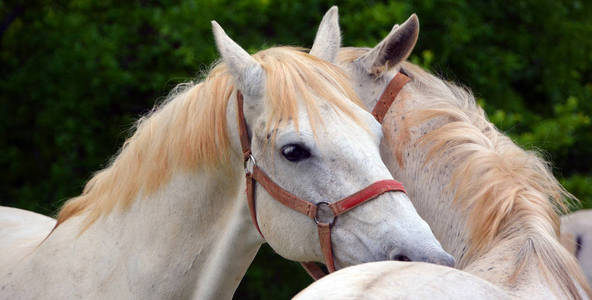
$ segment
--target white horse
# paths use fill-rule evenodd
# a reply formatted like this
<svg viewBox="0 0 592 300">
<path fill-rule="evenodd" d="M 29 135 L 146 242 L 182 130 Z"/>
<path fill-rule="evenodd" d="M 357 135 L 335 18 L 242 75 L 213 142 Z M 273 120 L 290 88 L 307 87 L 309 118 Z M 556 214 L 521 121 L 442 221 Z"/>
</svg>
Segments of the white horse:
<svg viewBox="0 0 592 300">
<path fill-rule="evenodd" d="M 592 283 L 592 209 L 586 209 L 584 210 L 580 210 L 570 214 L 561 217 L 561 242 L 578 260 L 590 283 Z"/>
<path fill-rule="evenodd" d="M 372 49 L 346 48 L 340 51 L 336 60 L 352 78 L 353 86 L 368 108 L 373 108 L 386 87 L 400 71 L 411 79 L 399 93 L 383 121 L 384 140 L 381 146 L 381 153 L 391 173 L 405 184 L 417 211 L 430 225 L 445 249 L 455 256 L 459 270 L 418 263 L 384 262 L 356 266 L 339 271 L 318 281 L 298 295 L 296 299 L 368 299 L 374 296 L 370 291 L 382 290 L 375 299 L 421 299 L 425 296 L 437 299 L 471 299 L 491 292 L 492 298 L 549 299 L 578 299 L 590 297 L 591 291 L 575 258 L 566 251 L 558 241 L 559 227 L 558 209 L 565 209 L 564 197 L 573 197 L 562 188 L 550 171 L 547 163 L 535 153 L 521 149 L 489 122 L 469 91 L 442 80 L 405 61 L 415 44 L 419 29 L 418 18 L 414 15 L 401 26 L 396 25 L 386 38 Z M 338 20 L 329 13 L 319 29 L 324 36 L 332 36 L 334 41 L 339 39 Z"/>
<path fill-rule="evenodd" d="M 262 243 L 268 242 L 277 253 L 291 260 L 324 262 L 315 226 L 311 219 L 279 203 L 259 186 L 256 195 L 257 220 L 265 240 L 258 233 L 251 221 L 245 193 L 245 175 L 237 119 L 237 115 L 244 114 L 256 165 L 287 191 L 314 204 L 341 199 L 379 180 L 393 178 L 380 158 L 379 147 L 382 135 L 380 125 L 362 107 L 346 76 L 339 68 L 313 56 L 291 48 L 272 48 L 251 56 L 230 39 L 217 24 L 213 22 L 215 40 L 223 62 L 215 66 L 201 83 L 181 85 L 161 107 L 139 121 L 136 130 L 107 168 L 99 172 L 89 181 L 81 195 L 68 201 L 60 211 L 57 221 L 40 215 L 11 208 L 0 209 L 0 299 L 176 299 L 193 297 L 201 299 L 230 299 L 238 284 Z M 423 260 L 452 265 L 452 257 L 444 252 L 427 225 L 417 214 L 405 193 L 388 192 L 336 219 L 332 234 L 336 268 L 405 256 L 412 260 Z M 244 95 L 244 109 L 238 112 L 238 90 Z"/>
</svg>

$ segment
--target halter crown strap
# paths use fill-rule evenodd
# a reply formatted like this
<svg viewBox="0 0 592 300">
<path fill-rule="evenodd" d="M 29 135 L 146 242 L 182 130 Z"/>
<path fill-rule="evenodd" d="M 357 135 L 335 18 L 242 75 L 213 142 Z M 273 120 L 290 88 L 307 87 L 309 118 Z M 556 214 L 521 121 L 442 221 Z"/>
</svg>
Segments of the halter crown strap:
<svg viewBox="0 0 592 300">
<path fill-rule="evenodd" d="M 317 225 L 319 239 L 325 262 L 329 272 L 335 271 L 334 261 L 331 240 L 331 229 L 337 217 L 345 213 L 367 201 L 371 200 L 387 192 L 393 191 L 406 192 L 402 184 L 394 180 L 383 180 L 376 182 L 361 190 L 347 197 L 333 203 L 321 202 L 315 205 L 298 197 L 287 191 L 274 182 L 265 172 L 258 167 L 251 153 L 249 136 L 243 111 L 243 95 L 237 90 L 237 102 L 239 133 L 245 168 L 247 200 L 252 220 L 258 231 L 263 236 L 256 217 L 254 189 L 256 181 L 275 199 L 282 204 L 299 212 L 314 220 Z M 325 275 L 316 264 L 309 262 L 301 264 L 315 280 Z M 252 163 L 251 170 L 247 167 L 250 161 Z M 320 210 L 324 211 L 323 216 L 319 216 Z"/>
<path fill-rule="evenodd" d="M 390 107 L 395 100 L 398 94 L 405 85 L 407 83 L 410 81 L 410 78 L 404 74 L 400 72 L 398 72 L 385 89 L 380 98 L 376 104 L 371 114 L 376 118 L 379 123 L 382 123 L 384 118 Z"/>
</svg>

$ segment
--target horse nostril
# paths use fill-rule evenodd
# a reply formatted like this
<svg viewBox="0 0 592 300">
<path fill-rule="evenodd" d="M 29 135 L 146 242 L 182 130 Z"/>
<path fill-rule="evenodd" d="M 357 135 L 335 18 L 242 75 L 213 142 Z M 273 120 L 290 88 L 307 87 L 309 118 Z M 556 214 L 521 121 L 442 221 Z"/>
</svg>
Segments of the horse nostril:
<svg viewBox="0 0 592 300">
<path fill-rule="evenodd" d="M 393 260 L 400 261 L 412 261 L 407 256 L 400 254 L 393 256 Z"/>
</svg>

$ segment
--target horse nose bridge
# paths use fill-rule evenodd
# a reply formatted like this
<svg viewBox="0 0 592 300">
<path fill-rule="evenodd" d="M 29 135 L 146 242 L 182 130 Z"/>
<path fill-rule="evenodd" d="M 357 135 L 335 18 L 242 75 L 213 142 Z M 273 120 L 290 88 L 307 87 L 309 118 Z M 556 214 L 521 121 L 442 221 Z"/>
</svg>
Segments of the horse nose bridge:
<svg viewBox="0 0 592 300">
<path fill-rule="evenodd" d="M 362 147 L 357 148 L 359 149 L 351 149 L 352 156 L 342 162 L 344 169 L 354 177 L 358 179 L 365 178 L 365 184 L 368 185 L 379 180 L 394 179 L 382 160 L 379 152 L 374 149 L 370 149 Z"/>
<path fill-rule="evenodd" d="M 352 132 L 339 132 L 337 139 L 341 141 L 341 149 L 332 149 L 335 151 L 347 151 L 349 159 L 354 162 L 367 161 L 381 161 L 379 145 L 375 142 L 373 137 L 364 132 L 364 134 L 356 134 Z M 352 128 L 352 131 L 358 130 L 360 129 Z"/>
<path fill-rule="evenodd" d="M 409 201 L 405 193 L 398 191 L 388 191 L 368 200 L 346 214 L 351 215 L 356 222 L 361 222 L 375 226 L 377 232 L 381 231 L 385 238 L 388 236 L 396 236 L 401 234 L 404 230 L 401 226 L 405 227 L 408 223 L 406 215 L 404 202 Z"/>
<path fill-rule="evenodd" d="M 346 234 L 344 236 L 355 237 L 358 242 L 367 245 L 378 245 L 375 247 L 366 247 L 366 249 L 373 248 L 372 252 L 374 257 L 381 260 L 388 259 L 388 251 L 393 248 L 404 243 L 408 240 L 408 231 L 406 228 L 409 222 L 401 220 L 401 206 L 397 204 L 405 194 L 398 192 L 387 192 L 360 205 L 340 216 L 336 220 L 334 230 Z"/>
<path fill-rule="evenodd" d="M 374 240 L 381 243 L 382 251 L 392 247 L 391 241 L 396 240 L 406 239 L 407 235 L 405 228 L 407 222 L 401 222 L 400 215 L 401 206 L 396 203 L 401 201 L 401 197 L 407 197 L 403 193 L 396 191 L 389 191 L 369 200 L 342 214 L 337 217 L 334 229 L 339 231 L 343 230 L 348 235 L 360 236 L 364 239 Z M 380 254 L 384 257 L 385 253 Z"/>
</svg>

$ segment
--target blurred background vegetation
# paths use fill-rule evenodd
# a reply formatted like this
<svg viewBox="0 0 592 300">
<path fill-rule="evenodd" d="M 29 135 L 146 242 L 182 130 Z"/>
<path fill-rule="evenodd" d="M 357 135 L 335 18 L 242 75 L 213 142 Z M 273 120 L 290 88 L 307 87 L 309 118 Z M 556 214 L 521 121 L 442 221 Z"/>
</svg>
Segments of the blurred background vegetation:
<svg viewBox="0 0 592 300">
<path fill-rule="evenodd" d="M 351 0 L 342 2 L 313 0 L 295 1 L 249 0 L 222 1 L 212 0 L 175 1 L 46 1 L 40 0 L 0 1 L 0 204 L 32 210 L 52 216 L 65 200 L 80 193 L 84 184 L 96 170 L 103 168 L 125 139 L 134 120 L 146 113 L 177 84 L 198 77 L 217 58 L 209 21 L 216 19 L 238 43 L 251 51 L 279 44 L 310 47 L 321 16 L 332 5 L 339 4 L 344 46 L 373 46 L 390 31 L 393 24 L 402 22 L 413 12 L 418 14 L 421 24 L 420 38 L 411 60 L 446 78 L 470 87 L 495 124 L 525 148 L 541 150 L 553 164 L 555 173 L 568 190 L 581 199 L 584 207 L 592 207 L 592 2 L 534 0 L 500 1 L 436 0 L 398 1 Z M 296 263 L 284 261 L 265 245 L 243 280 L 235 297 L 242 299 L 288 298 L 311 282 Z"/>
</svg>

